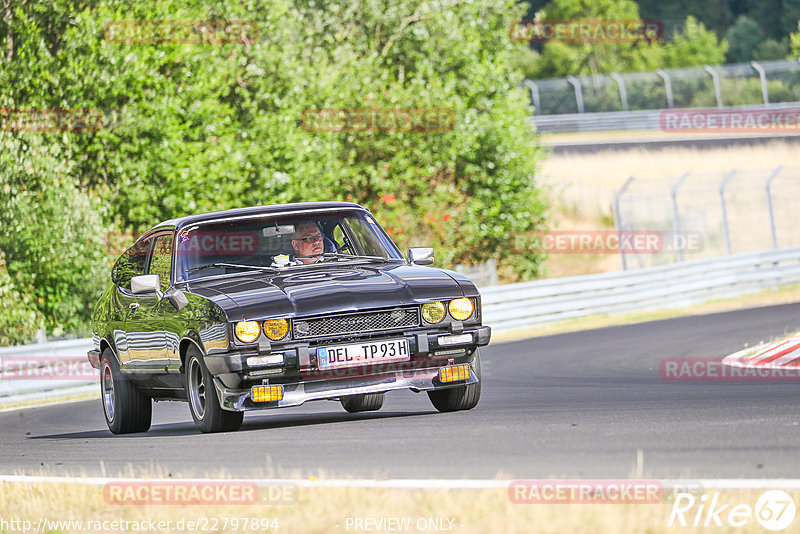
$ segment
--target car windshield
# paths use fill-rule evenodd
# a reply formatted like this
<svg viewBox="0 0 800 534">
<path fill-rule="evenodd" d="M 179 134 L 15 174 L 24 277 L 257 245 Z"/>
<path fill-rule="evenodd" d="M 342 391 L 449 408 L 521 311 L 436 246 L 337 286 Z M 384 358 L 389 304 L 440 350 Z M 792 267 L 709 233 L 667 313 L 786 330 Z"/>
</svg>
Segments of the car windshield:
<svg viewBox="0 0 800 534">
<path fill-rule="evenodd" d="M 272 273 L 292 269 L 300 269 L 308 265 L 344 263 L 348 262 L 379 263 L 404 261 L 402 254 L 369 212 L 349 211 L 330 214 L 252 217 L 229 221 L 203 223 L 180 231 L 177 240 L 180 279 L 188 280 L 215 275 L 256 270 Z"/>
</svg>

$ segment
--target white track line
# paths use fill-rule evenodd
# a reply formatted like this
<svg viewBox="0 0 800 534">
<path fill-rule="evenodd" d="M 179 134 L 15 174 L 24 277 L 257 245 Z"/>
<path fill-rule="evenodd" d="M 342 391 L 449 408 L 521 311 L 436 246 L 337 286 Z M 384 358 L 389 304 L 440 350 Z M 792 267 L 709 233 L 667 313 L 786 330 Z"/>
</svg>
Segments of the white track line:
<svg viewBox="0 0 800 534">
<path fill-rule="evenodd" d="M 332 479 L 328 480 L 308 479 L 228 479 L 194 478 L 187 479 L 167 478 L 60 477 L 50 476 L 0 475 L 0 483 L 50 483 L 92 485 L 105 485 L 109 483 L 198 483 L 255 483 L 260 486 L 289 486 L 309 488 L 328 488 L 332 487 L 353 488 L 426 489 L 507 489 L 513 480 L 475 479 L 394 479 L 382 480 L 360 479 Z M 741 490 L 760 490 L 773 489 L 800 490 L 800 479 L 657 479 L 643 480 L 631 479 L 627 482 L 660 482 L 665 489 L 679 488 Z M 602 482 L 602 479 L 534 479 L 549 484 L 585 482 Z M 612 479 L 618 483 L 622 479 Z"/>
</svg>

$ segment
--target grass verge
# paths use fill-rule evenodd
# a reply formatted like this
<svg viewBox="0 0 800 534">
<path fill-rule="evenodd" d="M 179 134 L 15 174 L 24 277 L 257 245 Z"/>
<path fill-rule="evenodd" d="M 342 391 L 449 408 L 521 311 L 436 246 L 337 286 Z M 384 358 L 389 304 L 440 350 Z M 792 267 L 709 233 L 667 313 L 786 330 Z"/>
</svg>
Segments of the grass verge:
<svg viewBox="0 0 800 534">
<path fill-rule="evenodd" d="M 3 498 L 0 502 L 0 531 L 80 532 L 265 532 L 327 534 L 339 532 L 404 532 L 505 533 L 646 533 L 718 533 L 735 531 L 742 534 L 763 532 L 755 513 L 767 514 L 763 507 L 755 508 L 762 491 L 744 490 L 693 490 L 695 504 L 681 514 L 688 526 L 680 526 L 676 515 L 668 526 L 677 500 L 682 508 L 689 500 L 667 490 L 658 504 L 515 504 L 509 497 L 508 489 L 433 490 L 338 487 L 293 488 L 290 500 L 283 489 L 280 505 L 270 501 L 268 488 L 258 488 L 258 502 L 246 505 L 225 505 L 115 504 L 108 487 L 71 483 L 16 482 L 0 484 Z M 743 525 L 732 528 L 727 514 L 737 505 L 748 505 L 752 514 L 738 516 Z M 728 505 L 719 516 L 721 527 L 713 519 L 706 525 L 707 513 L 716 493 L 716 509 Z M 800 492 L 792 491 L 788 493 L 795 503 L 800 499 Z M 699 515 L 699 525 L 693 525 Z"/>
</svg>

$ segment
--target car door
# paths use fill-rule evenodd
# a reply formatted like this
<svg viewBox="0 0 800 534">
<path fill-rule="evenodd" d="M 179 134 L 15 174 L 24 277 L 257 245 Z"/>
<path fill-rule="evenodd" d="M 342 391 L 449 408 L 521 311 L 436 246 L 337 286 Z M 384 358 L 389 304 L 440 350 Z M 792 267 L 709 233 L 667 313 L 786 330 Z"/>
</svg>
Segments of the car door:
<svg viewBox="0 0 800 534">
<path fill-rule="evenodd" d="M 138 297 L 131 292 L 131 278 L 145 273 L 148 256 L 154 240 L 151 236 L 141 238 L 130 248 L 124 252 L 115 264 L 112 273 L 112 279 L 115 285 L 113 300 L 114 319 L 113 324 L 114 343 L 123 369 L 129 368 L 131 359 L 128 334 L 127 336 L 126 325 L 132 313 L 136 311 L 142 305 Z"/>
<path fill-rule="evenodd" d="M 180 368 L 179 342 L 183 323 L 179 312 L 168 298 L 164 298 L 157 304 L 156 311 L 163 320 L 164 348 L 163 362 L 170 372 L 178 372 Z M 173 250 L 174 234 L 170 233 L 156 235 L 150 261 L 148 262 L 147 274 L 158 274 L 161 284 L 160 291 L 167 292 L 172 285 L 173 259 Z"/>
<path fill-rule="evenodd" d="M 127 344 L 127 364 L 131 370 L 146 372 L 151 371 L 163 371 L 168 364 L 166 335 L 164 323 L 164 303 L 169 304 L 168 300 L 158 297 L 157 292 L 135 295 L 129 291 L 126 297 L 128 304 L 128 312 L 125 323 L 125 333 Z M 150 235 L 150 244 L 147 248 L 144 275 L 149 273 L 155 247 L 163 243 L 162 238 L 171 234 L 163 233 Z"/>
</svg>

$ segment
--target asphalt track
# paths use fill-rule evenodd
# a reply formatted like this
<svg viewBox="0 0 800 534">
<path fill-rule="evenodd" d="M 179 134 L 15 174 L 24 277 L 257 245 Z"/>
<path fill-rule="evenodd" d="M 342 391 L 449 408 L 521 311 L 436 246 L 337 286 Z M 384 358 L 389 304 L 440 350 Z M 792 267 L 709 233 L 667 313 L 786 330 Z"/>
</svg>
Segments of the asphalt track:
<svg viewBox="0 0 800 534">
<path fill-rule="evenodd" d="M 346 414 L 336 402 L 313 402 L 298 408 L 248 414 L 241 432 L 205 436 L 195 430 L 184 403 L 156 403 L 152 430 L 144 434 L 113 436 L 106 429 L 99 400 L 0 413 L 0 474 L 100 475 L 117 476 L 131 474 L 198 476 L 225 474 L 244 477 L 297 476 L 404 478 L 545 478 L 549 477 L 612 478 L 639 476 L 659 478 L 800 478 L 800 383 L 769 383 L 669 382 L 662 379 L 658 367 L 664 357 L 722 357 L 744 347 L 800 329 L 800 303 L 608 328 L 491 345 L 483 351 L 484 394 L 477 409 L 442 415 L 432 409 L 425 394 L 390 393 L 382 411 L 368 414 Z"/>
</svg>

